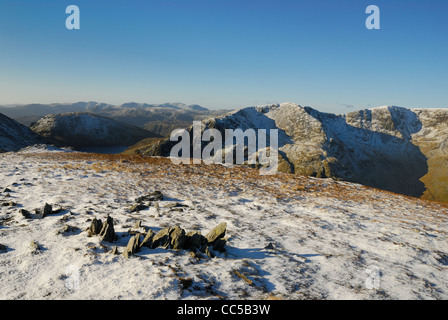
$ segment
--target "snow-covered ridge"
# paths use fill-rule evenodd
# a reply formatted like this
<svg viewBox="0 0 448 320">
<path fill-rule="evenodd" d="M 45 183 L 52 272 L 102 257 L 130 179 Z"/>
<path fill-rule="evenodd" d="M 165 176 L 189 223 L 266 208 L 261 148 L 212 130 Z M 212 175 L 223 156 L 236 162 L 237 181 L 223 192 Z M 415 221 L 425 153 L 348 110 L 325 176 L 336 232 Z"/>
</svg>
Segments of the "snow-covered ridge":
<svg viewBox="0 0 448 320">
<path fill-rule="evenodd" d="M 408 195 L 444 201 L 448 200 L 448 109 L 412 109 L 393 106 L 384 106 L 342 114 L 324 113 L 310 107 L 305 107 L 292 103 L 277 104 L 251 107 L 235 110 L 220 117 L 204 120 L 204 127 L 213 127 L 220 130 L 231 129 L 278 129 L 281 138 L 279 142 L 281 161 L 280 171 L 318 177 L 333 177 Z M 169 141 L 165 141 L 166 147 L 147 148 L 150 155 L 169 156 Z"/>
</svg>

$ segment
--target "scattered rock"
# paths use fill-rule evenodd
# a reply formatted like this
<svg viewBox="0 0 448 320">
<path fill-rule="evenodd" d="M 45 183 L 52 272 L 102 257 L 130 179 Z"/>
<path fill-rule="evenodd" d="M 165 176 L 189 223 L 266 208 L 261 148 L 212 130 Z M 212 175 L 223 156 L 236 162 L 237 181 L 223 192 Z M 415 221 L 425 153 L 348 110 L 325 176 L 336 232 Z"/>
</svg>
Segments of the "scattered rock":
<svg viewBox="0 0 448 320">
<path fill-rule="evenodd" d="M 206 248 L 208 242 L 206 238 L 198 231 L 190 231 L 190 232 L 186 234 L 186 240 L 184 245 L 185 249 L 188 249 L 193 251 L 196 250 L 200 250 L 201 252 L 205 252 L 205 246 Z"/>
<path fill-rule="evenodd" d="M 32 219 L 31 213 L 25 209 L 19 209 L 19 214 L 21 214 L 24 218 L 28 219 Z"/>
<path fill-rule="evenodd" d="M 64 222 L 69 220 L 72 218 L 68 215 L 63 215 L 59 220 L 59 221 Z"/>
<path fill-rule="evenodd" d="M 128 234 L 133 235 L 135 235 L 141 233 L 140 231 L 136 230 L 129 229 L 128 232 Z"/>
<path fill-rule="evenodd" d="M 224 237 L 226 233 L 227 222 L 223 222 L 218 225 L 218 226 L 214 228 L 206 235 L 206 239 L 207 239 L 209 245 L 213 245 L 217 240 Z"/>
<path fill-rule="evenodd" d="M 170 209 L 177 208 L 181 208 L 188 207 L 188 205 L 182 204 L 178 202 L 171 202 L 173 203 L 168 203 L 163 206 L 163 208 L 172 208 Z"/>
<path fill-rule="evenodd" d="M 173 227 L 168 227 L 161 230 L 153 237 L 152 244 L 152 248 L 160 247 L 167 248 L 175 249 L 176 250 L 185 249 L 185 244 L 187 240 L 185 230 L 178 226 Z"/>
<path fill-rule="evenodd" d="M 37 242 L 36 241 L 32 241 L 30 244 L 30 247 L 34 249 L 39 249 L 39 246 Z"/>
<path fill-rule="evenodd" d="M 80 232 L 80 229 L 78 227 L 67 225 L 64 226 L 64 227 L 60 229 L 57 233 L 58 234 L 64 235 L 64 236 L 72 234 L 76 234 Z"/>
<path fill-rule="evenodd" d="M 89 236 L 97 235 L 100 234 L 101 231 L 103 227 L 103 223 L 102 223 L 101 219 L 96 219 L 95 217 L 92 221 L 88 230 Z"/>
<path fill-rule="evenodd" d="M 145 247 L 152 248 L 153 243 L 153 239 L 155 235 L 154 231 L 150 229 L 147 233 L 145 237 L 142 242 L 141 241 L 140 247 Z"/>
<path fill-rule="evenodd" d="M 178 225 L 171 227 L 166 227 L 160 230 L 156 233 L 150 229 L 145 234 L 138 231 L 129 232 L 135 236 L 132 236 L 122 254 L 127 258 L 139 251 L 142 247 L 146 247 L 150 249 L 161 247 L 166 249 L 170 248 L 176 250 L 186 249 L 211 258 L 215 257 L 214 251 L 224 252 L 227 241 L 224 237 L 226 233 L 227 224 L 223 222 L 209 232 L 207 236 L 203 236 L 199 231 L 192 231 L 188 233 Z M 88 230 L 90 236 L 99 234 L 102 238 L 102 241 L 115 242 L 118 238 L 114 230 L 112 217 L 108 216 L 104 225 L 100 219 L 93 219 Z M 141 228 L 142 225 L 140 220 L 135 223 L 135 228 Z M 66 227 L 60 233 L 72 232 L 72 230 Z M 119 254 L 116 245 L 112 252 L 114 254 Z M 141 242 L 141 238 L 144 234 L 144 238 Z"/>
<path fill-rule="evenodd" d="M 176 226 L 170 229 L 170 245 L 172 249 L 174 249 L 179 250 L 184 248 L 184 246 L 186 239 L 186 235 L 184 230 L 178 226 Z"/>
<path fill-rule="evenodd" d="M 30 244 L 31 250 L 32 248 L 31 253 L 34 254 L 38 254 L 40 253 L 42 248 L 41 247 L 36 241 L 32 241 Z"/>
<path fill-rule="evenodd" d="M 117 246 L 115 245 L 111 252 L 111 254 L 116 255 L 118 255 L 119 254 Z"/>
<path fill-rule="evenodd" d="M 6 193 L 12 192 L 12 190 L 8 188 L 5 188 L 3 192 Z"/>
<path fill-rule="evenodd" d="M 42 219 L 43 217 L 43 211 L 40 209 L 34 209 L 34 217 L 32 218 Z"/>
<path fill-rule="evenodd" d="M 99 235 L 103 238 L 100 240 L 107 242 L 113 242 L 117 240 L 118 238 L 114 230 L 113 222 L 113 218 L 109 216 L 107 216 L 106 222 L 105 222 Z"/>
<path fill-rule="evenodd" d="M 153 238 L 151 248 L 161 247 L 179 250 L 180 249 L 187 249 L 193 251 L 197 250 L 203 253 L 207 256 L 212 258 L 216 255 L 210 250 L 212 249 L 220 252 L 224 252 L 227 241 L 224 237 L 226 232 L 226 225 L 225 221 L 209 232 L 209 233 L 205 238 L 199 231 L 192 231 L 187 234 L 182 228 L 178 226 L 165 228 L 159 231 Z"/>
<path fill-rule="evenodd" d="M 7 251 L 7 246 L 2 244 L 0 244 L 0 253 L 3 253 Z"/>
<path fill-rule="evenodd" d="M 155 234 L 153 241 L 152 248 L 162 247 L 164 248 L 168 248 L 170 244 L 170 229 L 172 228 L 166 227 Z"/>
<path fill-rule="evenodd" d="M 136 222 L 134 226 L 134 228 L 136 228 L 137 229 L 142 227 L 142 223 L 141 220 L 140 220 L 136 221 Z"/>
<path fill-rule="evenodd" d="M 268 245 L 264 247 L 264 249 L 273 250 L 275 250 L 275 248 L 273 244 L 271 243 L 268 244 Z"/>
<path fill-rule="evenodd" d="M 210 247 L 208 246 L 205 247 L 205 252 L 204 252 L 206 256 L 210 258 L 214 258 L 215 257 L 214 253 L 210 251 Z"/>
<path fill-rule="evenodd" d="M 136 234 L 135 236 L 131 237 L 127 245 L 127 246 L 123 252 L 123 255 L 127 258 L 128 258 L 133 254 L 137 252 L 140 248 L 140 234 Z"/>
<path fill-rule="evenodd" d="M 51 214 L 58 214 L 63 212 L 65 210 L 61 207 L 57 208 L 59 209 L 53 210 L 52 210 Z"/>
<path fill-rule="evenodd" d="M 149 207 L 149 206 L 141 204 L 142 203 L 137 203 L 139 204 L 136 204 L 130 207 L 130 212 L 138 212 L 142 210 L 148 209 Z"/>
<path fill-rule="evenodd" d="M 227 241 L 227 240 L 223 238 L 218 238 L 213 244 L 213 249 L 220 252 L 225 252 L 225 245 Z"/>
<path fill-rule="evenodd" d="M 17 205 L 16 203 L 12 201 L 7 201 L 9 202 L 4 202 L 3 201 L 2 206 L 7 206 L 12 207 Z"/>
<path fill-rule="evenodd" d="M 48 216 L 46 215 L 51 215 L 53 213 L 52 206 L 47 203 L 45 203 L 43 210 L 43 217 Z"/>
<path fill-rule="evenodd" d="M 156 201 L 160 201 L 164 199 L 164 195 L 159 191 L 155 191 L 147 195 L 141 196 L 135 199 L 135 201 L 139 203 L 146 202 Z"/>
</svg>

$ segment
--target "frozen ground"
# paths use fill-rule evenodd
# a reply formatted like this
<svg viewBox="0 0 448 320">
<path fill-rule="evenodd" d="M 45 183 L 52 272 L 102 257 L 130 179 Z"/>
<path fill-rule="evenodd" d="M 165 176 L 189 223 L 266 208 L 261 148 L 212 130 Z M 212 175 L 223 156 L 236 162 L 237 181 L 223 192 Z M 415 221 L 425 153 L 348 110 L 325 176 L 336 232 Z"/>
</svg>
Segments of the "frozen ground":
<svg viewBox="0 0 448 320">
<path fill-rule="evenodd" d="M 201 165 L 174 165 L 168 159 L 133 156 L 48 152 L 0 153 L 0 299 L 316 299 L 448 299 L 448 205 L 405 197 L 349 183 L 281 174 L 274 176 L 260 176 L 255 169 Z M 221 222 L 227 222 L 227 251 L 212 258 L 197 258 L 187 250 L 144 249 L 128 259 L 110 252 L 116 244 L 121 253 L 134 231 L 159 230 L 164 227 L 179 225 L 187 231 L 198 230 L 205 234 Z M 114 243 L 101 242 L 98 236 L 89 237 L 86 230 L 94 217 L 104 219 L 109 214 L 114 220 L 118 241 Z M 167 198 L 148 209 L 138 212 L 129 212 L 135 198 L 159 189 Z M 42 218 L 33 214 L 35 208 L 41 209 L 46 202 L 59 212 Z M 174 201 L 188 206 L 181 209 L 168 207 Z M 22 208 L 32 213 L 31 219 L 26 219 L 20 212 Z M 36 251 L 29 245 L 34 241 L 41 248 Z M 140 220 L 142 227 L 134 226 Z M 64 232 L 65 225 L 72 228 Z"/>
</svg>

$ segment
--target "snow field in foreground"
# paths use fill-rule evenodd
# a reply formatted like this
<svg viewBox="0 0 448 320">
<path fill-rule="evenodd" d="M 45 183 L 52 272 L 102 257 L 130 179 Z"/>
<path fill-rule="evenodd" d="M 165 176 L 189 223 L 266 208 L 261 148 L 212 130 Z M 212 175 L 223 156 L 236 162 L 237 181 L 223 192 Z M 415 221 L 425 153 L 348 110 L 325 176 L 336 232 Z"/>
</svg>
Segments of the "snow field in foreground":
<svg viewBox="0 0 448 320">
<path fill-rule="evenodd" d="M 195 166 L 176 166 L 165 159 L 144 160 L 140 158 L 120 156 L 112 157 L 53 152 L 49 154 L 7 153 L 0 155 L 0 191 L 11 190 L 0 194 L 0 243 L 7 248 L 0 252 L 0 299 L 313 299 L 448 299 L 448 248 L 447 243 L 448 205 L 410 198 L 349 183 L 281 174 L 273 176 L 258 176 L 257 171 L 249 168 L 199 165 Z M 114 255 L 110 252 L 116 244 L 121 254 L 132 234 L 128 231 L 160 230 L 165 227 L 178 225 L 186 231 L 198 230 L 204 235 L 221 222 L 227 222 L 227 250 L 213 258 L 198 258 L 186 250 L 144 249 L 127 259 L 122 254 Z M 101 242 L 98 236 L 89 237 L 86 230 L 93 218 L 105 219 L 107 215 L 113 217 L 118 240 L 114 243 Z M 129 212 L 136 198 L 159 189 L 166 197 L 160 204 L 138 212 Z M 18 210 L 25 209 L 33 214 L 35 208 L 42 209 L 45 202 L 62 211 L 42 218 L 26 219 Z M 176 202 L 189 206 L 177 211 L 168 204 Z M 30 245 L 34 240 L 41 248 L 34 252 Z M 66 225 L 74 228 L 72 232 L 61 232 Z M 143 227 L 134 227 L 138 220 Z"/>
</svg>

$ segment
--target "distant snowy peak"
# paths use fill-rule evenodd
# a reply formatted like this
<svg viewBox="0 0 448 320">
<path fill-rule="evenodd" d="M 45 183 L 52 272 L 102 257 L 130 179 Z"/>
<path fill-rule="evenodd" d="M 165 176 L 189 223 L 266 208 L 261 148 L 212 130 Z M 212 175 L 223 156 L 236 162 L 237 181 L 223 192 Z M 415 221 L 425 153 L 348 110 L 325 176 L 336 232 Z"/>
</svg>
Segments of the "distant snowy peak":
<svg viewBox="0 0 448 320">
<path fill-rule="evenodd" d="M 0 113 L 0 152 L 17 151 L 23 148 L 36 144 L 40 144 L 45 143 L 45 140 L 40 136 L 31 130 L 27 127 L 8 117 Z"/>
<path fill-rule="evenodd" d="M 133 102 L 129 102 L 123 104 L 118 107 L 123 108 L 134 108 L 138 109 L 153 108 L 165 108 L 179 110 L 185 110 L 195 112 L 204 112 L 209 111 L 208 109 L 198 105 L 187 105 L 183 103 L 173 103 L 153 104 L 141 103 Z"/>
</svg>

